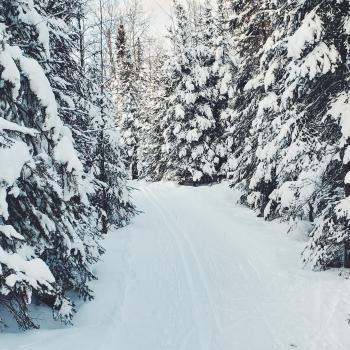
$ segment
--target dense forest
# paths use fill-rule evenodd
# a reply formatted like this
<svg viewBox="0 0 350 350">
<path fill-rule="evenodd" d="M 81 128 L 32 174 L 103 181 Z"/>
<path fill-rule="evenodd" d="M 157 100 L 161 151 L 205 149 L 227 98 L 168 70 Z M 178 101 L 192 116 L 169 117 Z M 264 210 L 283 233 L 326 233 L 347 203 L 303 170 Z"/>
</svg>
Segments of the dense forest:
<svg viewBox="0 0 350 350">
<path fill-rule="evenodd" d="M 350 267 L 350 125 L 349 120 L 350 4 L 348 0 L 229 0 L 173 2 L 170 27 L 166 39 L 157 41 L 148 31 L 149 19 L 138 0 L 130 1 L 122 8 L 109 1 L 61 0 L 2 0 L 0 4 L 0 324 L 4 315 L 11 313 L 23 330 L 36 327 L 28 308 L 32 303 L 42 303 L 52 307 L 54 318 L 70 324 L 75 311 L 74 298 L 93 299 L 93 293 L 88 283 L 97 277 L 92 268 L 104 252 L 101 242 L 111 227 L 120 228 L 128 224 L 137 211 L 132 202 L 128 179 L 151 181 L 174 181 L 182 185 L 199 186 L 228 181 L 232 189 L 241 191 L 240 201 L 266 220 L 282 220 L 288 222 L 290 231 L 305 230 L 309 238 L 302 255 L 304 264 L 316 270 L 338 267 Z"/>
<path fill-rule="evenodd" d="M 83 5 L 80 1 L 57 1 L 7 0 L 0 3 L 0 77 L 0 144 L 0 304 L 4 310 L 11 313 L 22 328 L 36 327 L 28 312 L 28 304 L 42 302 L 52 307 L 54 318 L 70 323 L 74 312 L 74 304 L 67 294 L 72 290 L 83 299 L 93 298 L 88 282 L 96 278 L 91 266 L 98 261 L 103 251 L 99 241 L 112 225 L 120 227 L 128 223 L 135 212 L 126 183 L 127 177 L 124 149 L 119 147 L 115 116 L 101 70 L 103 66 L 98 47 L 91 49 L 95 56 L 87 63 L 78 59 Z"/>
<path fill-rule="evenodd" d="M 229 179 L 232 187 L 241 191 L 241 202 L 255 210 L 266 220 L 281 219 L 289 222 L 291 230 L 308 229 L 310 238 L 303 254 L 303 261 L 316 269 L 340 266 L 350 267 L 349 223 L 350 215 L 349 141 L 350 131 L 347 120 L 349 109 L 349 59 L 350 9 L 348 1 L 259 1 L 219 0 L 214 4 L 209 0 L 196 7 L 187 7 L 178 2 L 174 3 L 174 23 L 170 32 L 171 50 L 166 57 L 160 57 L 152 85 L 143 87 L 141 74 L 138 93 L 133 94 L 123 106 L 130 109 L 126 114 L 121 113 L 121 135 L 126 145 L 130 146 L 129 162 L 133 167 L 133 176 L 153 181 L 164 179 L 191 185 L 201 185 Z M 123 47 L 125 62 L 127 67 L 128 51 Z M 116 96 L 125 96 L 125 91 L 117 90 Z M 130 73 L 130 79 L 123 77 L 130 84 L 135 81 Z"/>
</svg>

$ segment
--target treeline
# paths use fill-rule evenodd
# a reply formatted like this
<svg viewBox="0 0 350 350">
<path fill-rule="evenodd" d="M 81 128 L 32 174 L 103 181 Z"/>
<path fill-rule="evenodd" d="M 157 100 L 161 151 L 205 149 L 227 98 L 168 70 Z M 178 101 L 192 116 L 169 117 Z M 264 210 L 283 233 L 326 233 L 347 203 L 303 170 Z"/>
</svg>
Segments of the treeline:
<svg viewBox="0 0 350 350">
<path fill-rule="evenodd" d="M 291 229 L 308 228 L 309 240 L 303 254 L 303 261 L 316 269 L 340 266 L 350 267 L 350 177 L 349 78 L 349 53 L 350 15 L 349 2 L 344 0 L 312 0 L 308 1 L 286 0 L 217 0 L 185 5 L 178 1 L 173 2 L 173 21 L 169 36 L 172 49 L 153 61 L 153 75 L 148 85 L 139 84 L 128 90 L 129 96 L 121 105 L 121 129 L 123 142 L 129 146 L 129 159 L 134 177 L 153 181 L 165 179 L 193 185 L 207 184 L 229 178 L 233 188 L 241 190 L 241 201 L 258 212 L 266 220 L 281 218 L 290 223 Z M 136 81 L 128 71 L 130 54 L 127 42 L 119 45 L 118 57 L 124 66 L 121 86 L 130 86 Z M 114 93 L 120 101 L 125 92 L 118 94 L 124 89 L 116 89 Z M 122 33 L 124 29 L 120 26 L 120 38 L 126 37 Z"/>
<path fill-rule="evenodd" d="M 105 80 L 104 61 L 103 17 L 87 26 L 87 3 L 80 0 L 1 0 L 0 5 L 0 327 L 11 313 L 21 328 L 26 329 L 38 326 L 29 312 L 31 303 L 44 303 L 53 309 L 54 318 L 70 324 L 74 311 L 74 300 L 68 296 L 76 295 L 84 299 L 94 298 L 87 282 L 96 278 L 92 268 L 104 251 L 101 245 L 102 236 L 113 226 L 117 228 L 127 224 L 135 211 L 130 199 L 130 191 L 126 185 L 127 175 L 125 164 L 126 152 L 119 144 L 115 115 Z"/>
</svg>

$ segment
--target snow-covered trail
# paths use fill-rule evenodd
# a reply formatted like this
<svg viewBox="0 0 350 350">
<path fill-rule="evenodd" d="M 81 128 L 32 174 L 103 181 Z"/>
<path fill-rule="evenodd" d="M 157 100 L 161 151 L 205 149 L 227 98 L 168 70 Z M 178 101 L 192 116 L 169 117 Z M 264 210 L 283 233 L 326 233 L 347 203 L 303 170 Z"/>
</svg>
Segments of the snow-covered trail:
<svg viewBox="0 0 350 350">
<path fill-rule="evenodd" d="M 0 350 L 70 350 L 74 349 L 97 350 L 278 350 L 290 349 L 311 350 L 348 350 L 350 346 L 350 327 L 346 321 L 350 313 L 350 281 L 337 276 L 335 272 L 318 273 L 302 270 L 299 261 L 299 255 L 304 243 L 289 239 L 284 234 L 285 228 L 282 224 L 264 222 L 247 209 L 233 205 L 233 193 L 223 185 L 197 188 L 181 187 L 170 183 L 156 184 L 139 183 L 134 196 L 139 209 L 145 211 L 128 227 L 111 234 L 106 243 L 108 252 L 98 267 L 99 281 L 94 283 L 96 298 L 93 302 L 82 305 L 76 318 L 74 327 L 57 329 L 58 325 L 44 322 L 41 330 L 24 334 L 0 334 Z M 47 315 L 42 310 L 38 317 L 46 319 Z"/>
</svg>

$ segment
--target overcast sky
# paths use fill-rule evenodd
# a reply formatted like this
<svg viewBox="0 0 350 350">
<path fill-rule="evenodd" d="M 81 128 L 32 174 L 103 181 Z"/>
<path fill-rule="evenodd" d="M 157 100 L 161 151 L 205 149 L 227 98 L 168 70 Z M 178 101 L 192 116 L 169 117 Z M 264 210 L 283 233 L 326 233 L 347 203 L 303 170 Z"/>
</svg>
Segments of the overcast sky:
<svg viewBox="0 0 350 350">
<path fill-rule="evenodd" d="M 170 25 L 170 18 L 171 8 L 170 3 L 171 5 L 171 0 L 142 0 L 145 8 L 151 15 L 151 20 L 152 32 L 158 36 L 161 32 L 163 36 Z"/>
</svg>

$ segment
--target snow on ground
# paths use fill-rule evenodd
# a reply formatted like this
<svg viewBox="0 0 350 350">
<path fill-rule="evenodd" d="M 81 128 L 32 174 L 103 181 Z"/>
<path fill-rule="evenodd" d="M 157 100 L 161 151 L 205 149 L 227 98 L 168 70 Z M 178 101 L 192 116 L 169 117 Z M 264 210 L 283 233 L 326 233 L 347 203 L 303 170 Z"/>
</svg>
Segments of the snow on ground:
<svg viewBox="0 0 350 350">
<path fill-rule="evenodd" d="M 46 322 L 47 316 L 44 309 L 39 308 L 38 317 L 43 325 L 41 330 L 20 334 L 9 331 L 0 335 L 0 350 L 70 350 L 74 349 L 95 350 L 279 350 L 289 349 L 312 350 L 350 350 L 350 326 L 347 322 L 350 312 L 350 281 L 338 276 L 334 271 L 316 273 L 302 269 L 298 258 L 305 243 L 285 237 L 286 226 L 276 223 L 269 223 L 259 219 L 248 209 L 233 205 L 235 195 L 224 185 L 197 188 L 181 187 L 171 183 L 153 184 L 138 183 L 134 196 L 139 209 L 144 211 L 129 227 L 112 233 L 106 241 L 107 253 L 98 267 L 99 281 L 95 282 L 96 300 L 81 306 L 73 327 L 65 328 L 56 323 Z"/>
</svg>

